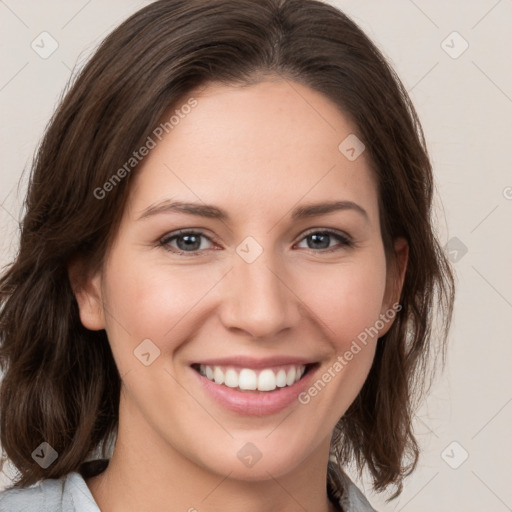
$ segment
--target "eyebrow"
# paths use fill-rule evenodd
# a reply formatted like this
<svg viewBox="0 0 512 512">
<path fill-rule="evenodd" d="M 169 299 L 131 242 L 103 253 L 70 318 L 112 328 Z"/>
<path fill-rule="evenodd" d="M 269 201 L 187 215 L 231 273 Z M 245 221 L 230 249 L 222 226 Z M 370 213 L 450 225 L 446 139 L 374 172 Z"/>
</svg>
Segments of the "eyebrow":
<svg viewBox="0 0 512 512">
<path fill-rule="evenodd" d="M 155 215 L 163 213 L 181 213 L 220 220 L 229 222 L 230 218 L 229 214 L 223 210 L 212 205 L 165 200 L 150 206 L 143 211 L 138 220 L 142 220 Z M 299 220 L 322 215 L 338 211 L 355 211 L 369 221 L 369 216 L 365 209 L 356 203 L 349 201 L 329 201 L 331 202 L 312 203 L 300 206 L 294 209 L 291 215 L 292 220 Z"/>
</svg>

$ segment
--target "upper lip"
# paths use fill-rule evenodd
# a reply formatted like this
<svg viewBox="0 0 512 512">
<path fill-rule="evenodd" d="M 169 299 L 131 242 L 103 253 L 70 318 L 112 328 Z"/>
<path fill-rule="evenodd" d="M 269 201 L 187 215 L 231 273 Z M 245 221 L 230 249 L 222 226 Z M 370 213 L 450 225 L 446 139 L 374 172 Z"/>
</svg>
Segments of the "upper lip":
<svg viewBox="0 0 512 512">
<path fill-rule="evenodd" d="M 276 366 L 291 365 L 306 365 L 316 362 L 310 359 L 301 358 L 294 356 L 279 356 L 263 358 L 257 358 L 246 356 L 232 356 L 228 357 L 194 361 L 193 365 L 218 366 L 233 366 L 256 369 L 269 368 Z"/>
</svg>

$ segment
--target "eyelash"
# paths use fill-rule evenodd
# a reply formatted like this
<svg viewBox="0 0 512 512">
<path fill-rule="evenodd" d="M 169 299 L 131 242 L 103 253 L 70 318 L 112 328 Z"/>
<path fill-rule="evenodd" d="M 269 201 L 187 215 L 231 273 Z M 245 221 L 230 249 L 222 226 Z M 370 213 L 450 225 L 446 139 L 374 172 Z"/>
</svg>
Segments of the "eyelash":
<svg viewBox="0 0 512 512">
<path fill-rule="evenodd" d="M 355 246 L 354 242 L 348 235 L 328 229 L 316 229 L 316 228 L 305 233 L 299 241 L 299 243 L 309 236 L 315 234 L 320 234 L 333 236 L 340 241 L 339 245 L 329 248 L 317 250 L 313 249 L 306 249 L 313 252 L 322 254 L 334 252 L 342 249 L 343 248 L 351 248 Z M 203 251 L 198 250 L 194 251 L 185 251 L 175 248 L 171 249 L 169 245 L 171 241 L 182 236 L 191 235 L 196 235 L 201 236 L 209 240 L 210 242 L 215 243 L 212 239 L 200 231 L 192 230 L 181 230 L 167 235 L 159 241 L 159 245 L 169 252 L 190 257 L 199 255 Z"/>
</svg>

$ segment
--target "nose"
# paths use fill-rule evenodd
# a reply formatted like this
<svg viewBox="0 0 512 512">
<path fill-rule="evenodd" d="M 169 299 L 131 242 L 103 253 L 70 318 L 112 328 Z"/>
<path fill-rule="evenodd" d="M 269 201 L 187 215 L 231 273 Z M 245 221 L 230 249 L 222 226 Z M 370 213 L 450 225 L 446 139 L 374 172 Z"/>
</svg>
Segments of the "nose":
<svg viewBox="0 0 512 512">
<path fill-rule="evenodd" d="M 220 317 L 223 324 L 227 329 L 241 330 L 253 337 L 261 339 L 273 338 L 282 331 L 297 325 L 301 318 L 301 299 L 296 296 L 293 290 L 293 283 L 289 274 L 285 270 L 283 265 L 270 255 L 270 251 L 264 251 L 254 262 L 248 263 L 235 253 L 233 257 L 233 267 L 224 280 L 220 308 Z"/>
</svg>

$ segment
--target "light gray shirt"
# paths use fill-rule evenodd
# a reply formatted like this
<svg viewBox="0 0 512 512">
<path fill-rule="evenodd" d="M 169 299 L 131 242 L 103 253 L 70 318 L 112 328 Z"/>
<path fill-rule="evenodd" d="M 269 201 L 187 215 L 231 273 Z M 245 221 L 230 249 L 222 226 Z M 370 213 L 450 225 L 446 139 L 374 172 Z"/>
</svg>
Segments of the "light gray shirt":
<svg viewBox="0 0 512 512">
<path fill-rule="evenodd" d="M 82 475 L 78 472 L 72 472 L 58 479 L 45 479 L 32 486 L 24 488 L 10 488 L 0 493 L 0 512 L 101 512 L 92 495 Z M 341 493 L 341 498 L 337 498 L 340 510 L 344 512 L 376 512 L 361 492 L 345 473 L 337 473 L 342 479 L 342 489 L 337 489 L 336 494 Z"/>
</svg>

